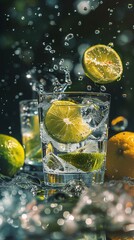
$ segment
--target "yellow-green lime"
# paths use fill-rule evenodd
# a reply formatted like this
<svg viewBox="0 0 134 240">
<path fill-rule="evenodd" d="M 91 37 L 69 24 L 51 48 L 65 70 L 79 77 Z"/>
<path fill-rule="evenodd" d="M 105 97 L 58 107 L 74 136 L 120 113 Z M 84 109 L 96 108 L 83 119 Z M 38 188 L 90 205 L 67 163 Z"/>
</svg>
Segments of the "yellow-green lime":
<svg viewBox="0 0 134 240">
<path fill-rule="evenodd" d="M 12 176 L 16 174 L 19 169 L 23 166 L 24 162 L 24 150 L 22 146 L 19 142 L 18 140 L 13 137 L 7 135 L 1 134 L 0 135 L 0 173 L 4 175 L 12 177 Z"/>
<path fill-rule="evenodd" d="M 65 161 L 71 164 L 77 168 L 85 172 L 89 172 L 100 169 L 105 158 L 105 154 L 103 153 L 96 152 L 90 153 L 82 153 L 72 152 L 74 153 L 60 154 L 59 153 L 59 157 L 63 159 Z"/>
<path fill-rule="evenodd" d="M 121 59 L 117 52 L 109 46 L 103 45 L 104 44 L 100 44 L 89 47 L 84 53 L 82 62 L 85 73 L 93 82 L 100 84 L 106 84 L 121 79 L 121 76 L 123 71 L 123 67 Z"/>
<path fill-rule="evenodd" d="M 83 120 L 80 109 L 79 105 L 74 103 L 75 102 L 61 100 L 57 100 L 52 103 L 52 104 L 48 110 L 45 117 L 44 122 L 45 127 L 49 135 L 54 139 L 59 142 L 64 143 L 76 143 L 80 142 L 84 140 L 90 135 L 91 131 L 89 128 L 88 124 Z"/>
</svg>

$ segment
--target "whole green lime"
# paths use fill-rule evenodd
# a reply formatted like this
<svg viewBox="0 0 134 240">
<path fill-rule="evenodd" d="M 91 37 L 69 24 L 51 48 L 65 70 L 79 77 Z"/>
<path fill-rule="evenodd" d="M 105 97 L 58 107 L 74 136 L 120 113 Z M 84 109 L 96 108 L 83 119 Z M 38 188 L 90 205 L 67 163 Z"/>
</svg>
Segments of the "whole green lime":
<svg viewBox="0 0 134 240">
<path fill-rule="evenodd" d="M 11 177 L 15 175 L 19 169 L 23 166 L 24 162 L 24 150 L 21 144 L 13 137 L 7 135 L 1 134 L 0 135 L 0 173 L 4 175 L 9 176 Z"/>
</svg>

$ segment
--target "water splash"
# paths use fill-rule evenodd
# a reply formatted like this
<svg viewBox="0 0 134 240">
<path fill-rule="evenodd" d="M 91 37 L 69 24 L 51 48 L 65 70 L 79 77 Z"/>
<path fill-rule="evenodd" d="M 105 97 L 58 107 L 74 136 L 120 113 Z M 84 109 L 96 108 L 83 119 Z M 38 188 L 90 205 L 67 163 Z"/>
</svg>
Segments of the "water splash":
<svg viewBox="0 0 134 240">
<path fill-rule="evenodd" d="M 27 239 L 28 236 L 43 239 L 45 237 L 49 239 L 67 239 L 72 240 L 80 236 L 78 233 L 84 234 L 82 240 L 90 232 L 90 238 L 86 239 L 92 239 L 94 231 L 119 231 L 123 229 L 127 232 L 132 232 L 134 229 L 133 225 L 134 213 L 134 181 L 129 179 L 125 179 L 122 181 L 113 181 L 107 182 L 103 185 L 98 185 L 92 186 L 89 190 L 82 181 L 70 181 L 62 190 L 48 189 L 43 185 L 43 181 L 39 180 L 39 175 L 35 176 L 21 172 L 12 179 L 1 175 L 0 178 L 0 230 L 2 239 L 6 239 L 10 236 L 14 239 Z M 100 239 L 105 239 L 104 237 Z"/>
</svg>

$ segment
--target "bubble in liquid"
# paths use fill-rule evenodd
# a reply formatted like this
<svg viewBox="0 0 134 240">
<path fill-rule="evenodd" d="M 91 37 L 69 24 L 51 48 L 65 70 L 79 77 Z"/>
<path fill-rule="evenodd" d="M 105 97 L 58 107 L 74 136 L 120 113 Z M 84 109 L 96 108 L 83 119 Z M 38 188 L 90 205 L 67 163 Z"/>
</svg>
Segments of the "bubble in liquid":
<svg viewBox="0 0 134 240">
<path fill-rule="evenodd" d="M 111 122 L 111 126 L 114 131 L 123 131 L 127 128 L 128 124 L 128 120 L 126 118 L 122 116 L 118 116 L 118 117 L 112 120 Z"/>
</svg>

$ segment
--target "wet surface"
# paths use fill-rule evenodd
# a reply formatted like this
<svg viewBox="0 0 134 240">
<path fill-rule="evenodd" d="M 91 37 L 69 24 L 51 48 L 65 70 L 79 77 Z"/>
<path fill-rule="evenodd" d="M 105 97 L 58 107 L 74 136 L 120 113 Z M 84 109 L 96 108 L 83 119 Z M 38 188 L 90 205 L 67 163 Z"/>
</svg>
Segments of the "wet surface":
<svg viewBox="0 0 134 240">
<path fill-rule="evenodd" d="M 77 239 L 81 240 L 96 239 L 112 239 L 112 236 L 117 234 L 119 236 L 123 236 L 118 239 L 130 239 L 126 236 L 131 236 L 131 239 L 134 233 L 134 181 L 129 179 L 125 179 L 122 181 L 114 181 L 106 182 L 102 185 L 97 185 L 90 188 L 87 188 L 82 181 L 72 181 L 63 188 L 61 189 L 55 189 L 47 188 L 44 184 L 42 174 L 30 174 L 22 172 L 22 171 L 12 179 L 1 175 L 0 178 L 0 240 L 11 239 L 25 239 L 23 240 L 32 239 L 59 239 Z"/>
</svg>

